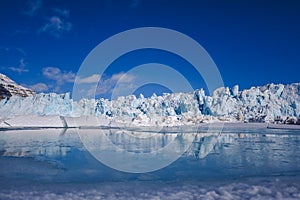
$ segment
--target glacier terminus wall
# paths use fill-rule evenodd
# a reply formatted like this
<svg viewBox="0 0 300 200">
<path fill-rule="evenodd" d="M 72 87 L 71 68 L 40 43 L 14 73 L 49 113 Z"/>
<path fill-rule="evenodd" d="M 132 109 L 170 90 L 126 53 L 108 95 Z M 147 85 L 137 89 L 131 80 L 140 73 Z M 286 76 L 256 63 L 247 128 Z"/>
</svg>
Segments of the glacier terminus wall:
<svg viewBox="0 0 300 200">
<path fill-rule="evenodd" d="M 112 120 L 121 123 L 136 125 L 185 125 L 209 122 L 221 121 L 266 122 L 273 122 L 277 119 L 292 119 L 296 120 L 300 115 L 300 83 L 294 83 L 289 85 L 277 84 L 269 84 L 264 86 L 256 87 L 240 91 L 237 85 L 232 88 L 224 87 L 215 90 L 212 95 L 206 95 L 203 89 L 196 90 L 192 93 L 180 93 L 164 94 L 160 96 L 153 95 L 147 99 L 141 95 L 138 98 L 133 95 L 123 97 L 119 97 L 115 100 L 99 99 L 81 99 L 79 102 L 71 100 L 70 93 L 63 94 L 49 93 L 34 94 L 26 97 L 18 96 L 12 96 L 9 98 L 5 98 L 0 101 L 0 117 L 2 121 L 25 115 L 36 116 L 58 116 L 76 118 L 87 116 L 94 116 L 103 119 Z"/>
</svg>

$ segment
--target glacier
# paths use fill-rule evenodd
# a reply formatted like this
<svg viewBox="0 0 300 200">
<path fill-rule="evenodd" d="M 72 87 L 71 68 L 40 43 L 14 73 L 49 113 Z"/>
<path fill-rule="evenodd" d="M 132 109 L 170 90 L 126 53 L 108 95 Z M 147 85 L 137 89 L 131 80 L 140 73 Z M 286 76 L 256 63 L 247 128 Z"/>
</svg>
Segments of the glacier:
<svg viewBox="0 0 300 200">
<path fill-rule="evenodd" d="M 300 83 L 287 84 L 289 85 L 277 84 L 268 84 L 263 86 L 253 87 L 240 91 L 237 85 L 232 88 L 224 87 L 218 88 L 210 95 L 206 95 L 204 89 L 198 89 L 190 93 L 166 93 L 161 96 L 154 95 L 146 99 L 142 94 L 138 97 L 132 95 L 119 97 L 115 100 L 102 99 L 82 99 L 78 101 L 73 101 L 69 93 L 64 94 L 48 93 L 43 93 L 35 94 L 25 97 L 15 95 L 9 98 L 5 98 L 0 101 L 0 118 L 1 126 L 9 126 L 10 123 L 14 124 L 22 125 L 21 120 L 16 120 L 20 116 L 43 116 L 48 122 L 58 126 L 65 126 L 65 124 L 77 124 L 71 120 L 88 122 L 94 119 L 95 123 L 90 123 L 90 126 L 99 123 L 109 126 L 113 124 L 117 125 L 156 126 L 166 126 L 189 125 L 212 122 L 273 122 L 276 118 L 297 120 L 300 116 Z M 55 119 L 51 119 L 45 116 L 57 117 Z M 58 117 L 62 117 L 60 123 Z"/>
</svg>

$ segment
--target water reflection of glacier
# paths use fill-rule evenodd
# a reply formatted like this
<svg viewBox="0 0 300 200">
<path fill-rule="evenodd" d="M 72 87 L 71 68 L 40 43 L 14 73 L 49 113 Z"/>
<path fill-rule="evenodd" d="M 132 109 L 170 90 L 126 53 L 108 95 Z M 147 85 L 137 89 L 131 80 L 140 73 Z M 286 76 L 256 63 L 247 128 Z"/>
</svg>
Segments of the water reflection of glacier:
<svg viewBox="0 0 300 200">
<path fill-rule="evenodd" d="M 81 146 L 79 141 L 75 134 L 66 134 L 66 130 L 54 129 L 48 130 L 44 130 L 23 130 L 5 131 L 0 133 L 0 151 L 2 156 L 25 157 L 47 156 L 51 157 L 62 156 L 66 156 L 71 147 L 77 147 Z"/>
<path fill-rule="evenodd" d="M 169 133 L 165 132 L 159 133 L 136 131 L 131 131 L 119 129 L 105 129 L 101 130 L 97 129 L 42 129 L 38 130 L 14 130 L 0 132 L 0 156 L 28 157 L 42 156 L 57 157 L 62 157 L 67 155 L 69 151 L 75 148 L 81 151 L 85 151 L 85 147 L 82 143 L 81 139 L 96 143 L 90 148 L 95 148 L 99 151 L 106 151 L 112 149 L 116 151 L 125 151 L 139 154 L 154 153 L 164 148 L 174 142 L 172 151 L 176 152 L 185 153 L 182 155 L 202 159 L 206 157 L 211 152 L 217 149 L 225 148 L 236 143 L 240 140 L 245 141 L 250 140 L 255 141 L 252 145 L 266 144 L 265 149 L 276 139 L 294 137 L 299 138 L 295 135 L 291 134 L 268 134 L 230 133 L 186 133 L 182 132 L 176 133 Z M 267 137 L 271 141 L 265 141 Z"/>
<path fill-rule="evenodd" d="M 160 180 L 199 180 L 216 178 L 221 179 L 258 176 L 300 176 L 300 137 L 297 131 L 284 132 L 278 131 L 254 130 L 246 132 L 233 133 L 228 130 L 221 133 L 190 133 L 186 132 L 172 133 L 162 132 L 154 133 L 113 129 L 100 130 L 84 129 L 80 130 L 74 129 L 44 129 L 40 130 L 13 130 L 0 132 L 0 181 L 19 179 L 28 179 L 58 181 L 66 182 L 73 181 L 93 181 Z M 162 169 L 154 172 L 143 174 L 131 174 L 118 172 L 104 165 L 93 157 L 83 144 L 79 137 L 87 135 L 84 142 L 94 142 L 95 146 L 88 147 L 95 148 L 96 152 L 104 152 L 108 159 L 116 161 L 125 153 L 142 155 L 140 164 L 150 165 L 150 161 L 145 160 L 145 154 L 147 159 L 158 155 L 161 149 L 169 148 L 165 157 L 183 153 L 179 159 Z M 130 166 L 130 160 L 120 160 Z"/>
<path fill-rule="evenodd" d="M 25 157 L 34 157 L 38 156 L 57 157 L 65 157 L 71 150 L 75 148 L 81 151 L 85 151 L 85 148 L 81 140 L 88 140 L 96 143 L 89 148 L 96 148 L 97 151 L 107 151 L 111 150 L 120 151 L 124 150 L 130 153 L 141 154 L 155 153 L 173 143 L 172 148 L 170 153 L 175 152 L 189 156 L 194 156 L 199 158 L 203 158 L 208 155 L 215 145 L 220 139 L 220 134 L 216 133 L 165 133 L 167 132 L 159 133 L 123 130 L 119 129 L 105 129 L 101 130 L 97 129 L 84 129 L 80 130 L 72 129 L 42 129 L 38 130 L 13 130 L 0 132 L 0 156 Z"/>
<path fill-rule="evenodd" d="M 78 132 L 82 142 L 87 150 L 98 160 L 104 164 L 114 169 L 125 172 L 138 173 L 143 173 L 157 170 L 166 167 L 178 159 L 189 148 L 195 137 L 195 133 L 185 133 L 181 132 L 177 133 L 170 133 L 160 132 L 154 133 L 130 131 L 119 129 L 110 130 L 106 129 L 96 130 L 91 130 L 79 129 Z"/>
</svg>

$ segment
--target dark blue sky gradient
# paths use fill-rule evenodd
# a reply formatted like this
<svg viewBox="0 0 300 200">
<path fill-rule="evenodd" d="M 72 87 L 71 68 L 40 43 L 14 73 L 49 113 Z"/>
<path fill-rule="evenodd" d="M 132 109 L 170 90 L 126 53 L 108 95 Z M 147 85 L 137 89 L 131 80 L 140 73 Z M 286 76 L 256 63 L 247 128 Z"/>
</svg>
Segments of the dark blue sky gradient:
<svg viewBox="0 0 300 200">
<path fill-rule="evenodd" d="M 59 68 L 62 74 L 76 74 L 82 62 L 89 52 L 102 41 L 115 34 L 132 28 L 152 26 L 174 29 L 191 37 L 203 46 L 214 60 L 222 76 L 225 85 L 231 87 L 238 83 L 242 89 L 257 85 L 263 85 L 269 83 L 291 83 L 300 81 L 300 1 L 264 0 L 229 1 L 213 0 L 209 1 L 193 0 L 134 0 L 74 1 L 48 0 L 41 1 L 1 0 L 0 5 L 0 21 L 1 25 L 0 38 L 0 72 L 6 74 L 19 83 L 31 87 L 41 82 L 48 86 L 40 91 L 49 92 L 66 92 L 72 90 L 73 81 L 58 81 L 45 76 L 44 70 L 48 67 Z M 167 64 L 177 69 L 189 79 L 194 88 L 206 87 L 200 77 L 196 76 L 191 66 L 175 56 L 165 52 L 153 51 L 133 52 L 133 54 L 116 61 L 106 73 L 108 77 L 117 73 L 124 72 L 135 65 L 154 61 Z M 63 30 L 56 30 L 57 27 L 46 27 L 52 17 L 58 17 L 63 23 Z M 21 68 L 18 73 L 15 68 Z"/>
</svg>

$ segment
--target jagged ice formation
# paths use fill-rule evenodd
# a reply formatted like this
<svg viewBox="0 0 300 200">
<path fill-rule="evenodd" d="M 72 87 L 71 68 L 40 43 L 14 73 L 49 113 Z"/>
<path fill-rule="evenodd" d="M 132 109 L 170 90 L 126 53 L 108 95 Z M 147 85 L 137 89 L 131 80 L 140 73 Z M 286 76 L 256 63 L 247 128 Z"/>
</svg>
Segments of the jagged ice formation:
<svg viewBox="0 0 300 200">
<path fill-rule="evenodd" d="M 284 118 L 288 116 L 296 118 L 300 115 L 300 83 L 294 83 L 289 85 L 277 84 L 270 84 L 259 87 L 254 87 L 241 91 L 235 86 L 231 89 L 227 88 L 229 87 L 216 89 L 211 96 L 206 96 L 203 89 L 196 90 L 192 93 L 183 93 L 165 94 L 161 96 L 154 95 L 148 98 L 144 98 L 142 94 L 138 99 L 133 95 L 123 97 L 110 101 L 106 99 L 83 99 L 77 102 L 72 100 L 69 93 L 63 94 L 57 94 L 53 93 L 45 94 L 42 93 L 29 95 L 25 97 L 13 95 L 0 101 L 0 108 L 1 118 L 6 119 L 18 115 L 56 115 L 73 117 L 86 116 L 97 116 L 112 119 L 122 123 L 155 125 L 169 125 L 192 124 L 204 122 L 219 121 L 245 121 L 272 122 L 278 116 Z"/>
</svg>

